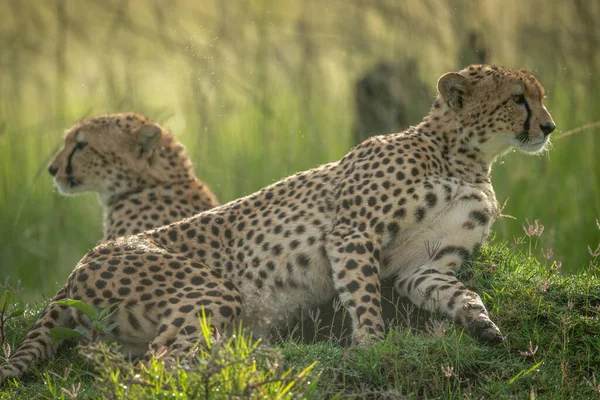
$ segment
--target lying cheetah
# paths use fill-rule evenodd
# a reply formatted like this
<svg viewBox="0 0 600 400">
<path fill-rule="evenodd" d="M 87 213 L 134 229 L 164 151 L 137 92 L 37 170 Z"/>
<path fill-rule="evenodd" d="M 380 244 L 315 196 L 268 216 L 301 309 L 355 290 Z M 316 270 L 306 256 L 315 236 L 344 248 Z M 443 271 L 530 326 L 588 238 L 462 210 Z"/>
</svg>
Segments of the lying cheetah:
<svg viewBox="0 0 600 400">
<path fill-rule="evenodd" d="M 194 174 L 192 164 L 183 147 L 169 132 L 143 115 L 131 113 L 105 115 L 83 120 L 67 130 L 64 146 L 48 168 L 60 193 L 69 195 L 89 191 L 97 192 L 104 207 L 104 240 L 114 239 L 119 236 L 135 234 L 188 217 L 219 205 L 215 196 Z"/>
<path fill-rule="evenodd" d="M 511 147 L 530 153 L 542 151 L 556 125 L 542 103 L 544 89 L 533 76 L 525 72 L 475 64 L 457 73 L 444 74 L 438 81 L 439 94 L 428 116 L 418 125 L 398 134 L 372 137 L 352 150 L 340 160 L 287 178 L 249 196 L 161 228 L 101 244 L 85 255 L 69 278 L 64 289 L 70 298 L 80 299 L 100 307 L 120 301 L 114 320 L 119 329 L 112 333 L 132 355 L 165 346 L 173 357 L 182 356 L 198 339 L 198 314 L 205 309 L 217 330 L 238 319 L 255 332 L 263 333 L 266 327 L 277 327 L 302 309 L 321 304 L 338 294 L 353 321 L 353 338 L 358 344 L 381 338 L 384 333 L 380 299 L 380 280 L 394 276 L 398 292 L 424 308 L 445 312 L 483 342 L 500 342 L 504 337 L 490 318 L 479 296 L 454 278 L 454 272 L 487 236 L 498 208 L 490 178 L 492 162 Z M 49 328 L 60 326 L 89 325 L 89 321 L 74 310 L 50 304 L 1 371 L 1 380 L 22 375 L 29 365 L 51 356 L 56 346 L 50 341 Z"/>
</svg>

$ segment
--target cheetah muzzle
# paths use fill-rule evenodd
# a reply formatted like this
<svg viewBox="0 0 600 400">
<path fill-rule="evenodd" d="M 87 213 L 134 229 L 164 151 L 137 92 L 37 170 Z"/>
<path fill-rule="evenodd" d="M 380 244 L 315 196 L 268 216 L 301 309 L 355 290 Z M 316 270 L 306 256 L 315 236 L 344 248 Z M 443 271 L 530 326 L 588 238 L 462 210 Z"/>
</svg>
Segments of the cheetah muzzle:
<svg viewBox="0 0 600 400">
<path fill-rule="evenodd" d="M 352 321 L 354 342 L 363 343 L 385 336 L 381 309 L 380 280 L 394 277 L 396 290 L 420 307 L 447 314 L 484 342 L 499 342 L 503 338 L 477 294 L 467 289 L 453 274 L 486 238 L 499 209 L 490 179 L 493 161 L 512 147 L 528 152 L 540 151 L 554 123 L 542 103 L 544 92 L 537 80 L 529 73 L 476 64 L 459 72 L 445 74 L 438 80 L 438 95 L 429 114 L 420 124 L 401 133 L 373 137 L 354 148 L 342 160 L 290 176 L 256 193 L 173 224 L 133 236 L 112 240 L 93 249 L 81 260 L 63 288 L 64 295 L 102 308 L 118 300 L 121 304 L 113 318 L 118 327 L 113 335 L 132 354 L 166 346 L 172 357 L 181 357 L 198 339 L 198 314 L 203 310 L 211 316 L 213 326 L 220 331 L 237 319 L 259 336 L 285 324 L 303 309 L 325 303 L 338 294 Z M 29 365 L 51 355 L 55 348 L 48 333 L 51 327 L 90 323 L 71 309 L 50 304 L 1 371 L 2 380 L 22 375 Z"/>
</svg>

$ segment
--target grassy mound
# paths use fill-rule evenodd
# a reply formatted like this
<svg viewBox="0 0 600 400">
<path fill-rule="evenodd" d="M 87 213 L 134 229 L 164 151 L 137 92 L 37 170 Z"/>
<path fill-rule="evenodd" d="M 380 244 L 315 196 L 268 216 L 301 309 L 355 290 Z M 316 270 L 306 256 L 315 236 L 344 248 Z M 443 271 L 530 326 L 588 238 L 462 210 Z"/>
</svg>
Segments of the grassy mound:
<svg viewBox="0 0 600 400">
<path fill-rule="evenodd" d="M 312 317 L 316 335 L 302 338 L 302 329 L 277 343 L 265 346 L 243 333 L 222 341 L 196 354 L 197 364 L 172 369 L 157 359 L 144 366 L 135 366 L 107 351 L 97 351 L 93 362 L 69 345 L 55 360 L 32 370 L 21 382 L 8 382 L 0 391 L 0 399 L 36 398 L 126 398 L 130 399 L 195 398 L 428 398 L 592 398 L 600 393 L 600 340 L 600 279 L 595 278 L 598 258 L 592 254 L 589 270 L 576 275 L 562 276 L 553 261 L 539 262 L 531 255 L 531 247 L 524 253 L 506 244 L 493 242 L 482 249 L 476 260 L 461 268 L 460 279 L 481 295 L 493 319 L 507 337 L 503 345 L 491 347 L 478 343 L 457 326 L 439 315 L 430 315 L 413 310 L 420 317 L 412 319 L 411 311 L 399 310 L 386 339 L 369 347 L 349 346 L 332 334 L 323 341 L 321 332 L 334 332 L 323 321 L 325 315 Z M 27 307 L 24 316 L 9 320 L 6 330 L 8 346 L 14 347 L 24 335 L 41 307 Z"/>
</svg>

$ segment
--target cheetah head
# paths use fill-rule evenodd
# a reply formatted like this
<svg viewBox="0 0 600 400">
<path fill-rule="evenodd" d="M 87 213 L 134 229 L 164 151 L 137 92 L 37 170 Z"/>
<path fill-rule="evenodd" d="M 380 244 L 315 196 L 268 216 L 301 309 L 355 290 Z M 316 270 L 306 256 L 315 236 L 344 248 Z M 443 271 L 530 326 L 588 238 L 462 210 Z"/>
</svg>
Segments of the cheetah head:
<svg viewBox="0 0 600 400">
<path fill-rule="evenodd" d="M 438 89 L 441 98 L 454 113 L 461 129 L 461 141 L 470 142 L 472 146 L 492 160 L 513 147 L 525 153 L 536 153 L 542 151 L 549 141 L 550 133 L 556 128 L 551 116 L 543 104 L 545 90 L 535 77 L 523 70 L 517 71 L 494 66 L 482 65 L 472 65 L 457 73 L 453 72 L 443 75 L 438 82 Z"/>
<path fill-rule="evenodd" d="M 185 176 L 191 169 L 191 165 L 183 152 L 183 147 L 165 130 L 142 115 L 131 113 L 105 115 L 85 120 L 67 129 L 63 147 L 48 167 L 49 172 L 54 178 L 54 182 L 60 193 L 69 195 L 84 192 L 98 192 L 102 200 L 108 200 L 113 196 L 180 177 L 173 171 L 182 172 Z M 184 165 L 177 165 L 182 159 Z"/>
</svg>

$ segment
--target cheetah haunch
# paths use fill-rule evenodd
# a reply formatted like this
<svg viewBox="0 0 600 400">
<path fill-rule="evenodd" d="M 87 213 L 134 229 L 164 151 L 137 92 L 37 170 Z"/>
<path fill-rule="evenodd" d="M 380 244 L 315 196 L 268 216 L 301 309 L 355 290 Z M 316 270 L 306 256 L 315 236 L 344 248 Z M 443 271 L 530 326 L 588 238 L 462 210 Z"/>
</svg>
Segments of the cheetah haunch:
<svg viewBox="0 0 600 400">
<path fill-rule="evenodd" d="M 198 314 L 205 309 L 217 329 L 223 329 L 235 319 L 242 319 L 245 326 L 259 333 L 287 322 L 287 316 L 297 314 L 301 309 L 321 304 L 338 294 L 352 320 L 354 341 L 361 343 L 384 336 L 380 297 L 380 279 L 395 277 L 397 291 L 423 308 L 445 312 L 483 342 L 499 342 L 503 339 L 478 296 L 454 277 L 454 272 L 487 236 L 498 209 L 490 178 L 491 166 L 495 159 L 512 147 L 531 154 L 542 150 L 555 126 L 542 101 L 545 92 L 537 80 L 526 72 L 475 64 L 457 73 L 447 73 L 438 80 L 438 96 L 428 116 L 420 124 L 401 133 L 374 137 L 356 147 L 339 161 L 288 177 L 254 194 L 165 227 L 105 243 L 88 252 L 71 275 L 64 289 L 67 296 L 102 307 L 121 302 L 113 321 L 119 325 L 113 336 L 132 354 L 166 346 L 172 358 L 182 356 L 198 339 Z M 49 328 L 90 324 L 79 312 L 50 304 L 1 371 L 1 380 L 22 375 L 29 365 L 52 355 L 57 345 L 51 342 Z"/>
<path fill-rule="evenodd" d="M 215 195 L 194 174 L 192 164 L 183 147 L 168 131 L 141 114 L 123 113 L 98 116 L 81 121 L 67 130 L 64 146 L 48 168 L 59 191 L 67 195 L 90 191 L 97 192 L 104 207 L 104 241 L 121 236 L 135 234 L 185 218 L 219 205 Z"/>
</svg>

